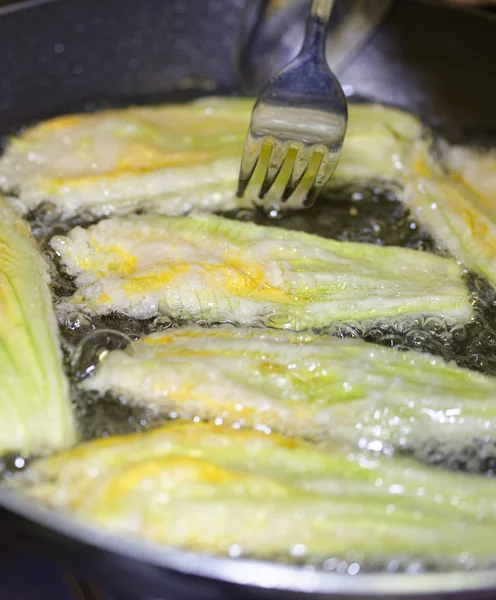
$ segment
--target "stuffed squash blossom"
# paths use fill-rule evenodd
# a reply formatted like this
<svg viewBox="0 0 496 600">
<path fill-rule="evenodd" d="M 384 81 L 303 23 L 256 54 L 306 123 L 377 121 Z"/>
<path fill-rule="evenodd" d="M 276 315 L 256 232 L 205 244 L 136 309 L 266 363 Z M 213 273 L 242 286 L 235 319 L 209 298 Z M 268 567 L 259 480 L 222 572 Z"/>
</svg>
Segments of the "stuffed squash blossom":
<svg viewBox="0 0 496 600">
<path fill-rule="evenodd" d="M 150 335 L 130 345 L 126 350 L 110 352 L 93 375 L 82 382 L 83 388 L 103 393 L 112 390 L 139 404 L 151 405 L 184 418 L 220 419 L 230 423 L 262 427 L 315 439 L 341 439 L 351 444 L 378 450 L 389 450 L 393 447 L 417 447 L 429 439 L 463 442 L 495 436 L 496 430 L 496 379 L 448 364 L 431 355 L 376 346 L 357 339 L 344 339 L 270 330 L 235 328 L 227 325 L 216 328 L 188 328 L 170 329 Z"/>
<path fill-rule="evenodd" d="M 69 302 L 89 305 L 101 315 L 115 311 L 141 319 L 163 314 L 179 319 L 213 323 L 226 321 L 244 325 L 257 324 L 300 330 L 325 326 L 340 320 L 378 319 L 409 314 L 435 314 L 459 321 L 470 320 L 472 309 L 459 267 L 451 260 L 406 249 L 334 241 L 303 233 L 230 220 L 210 215 L 171 218 L 147 215 L 105 220 L 87 229 L 75 228 L 66 236 L 53 238 L 51 243 L 69 273 L 76 277 L 77 291 Z"/>
<path fill-rule="evenodd" d="M 30 497 L 112 531 L 193 550 L 268 558 L 284 557 L 317 561 L 332 557 L 346 558 L 351 549 L 356 560 L 380 561 L 402 556 L 434 560 L 483 560 L 496 553 L 496 505 L 493 482 L 489 479 L 429 469 L 406 459 L 375 458 L 361 454 L 350 455 L 346 448 L 335 445 L 320 449 L 303 441 L 278 435 L 246 430 L 236 430 L 211 424 L 180 424 L 172 423 L 146 433 L 94 441 L 32 464 L 24 475 L 13 483 Z"/>
<path fill-rule="evenodd" d="M 235 196 L 240 160 L 254 102 L 250 99 L 208 98 L 185 104 L 150 107 L 135 107 L 92 114 L 63 116 L 38 124 L 13 138 L 0 162 L 0 188 L 17 198 L 22 211 L 33 209 L 44 200 L 53 200 L 62 216 L 72 216 L 84 211 L 103 216 L 113 212 L 127 212 L 140 208 L 171 215 L 185 214 L 193 210 L 217 211 L 238 208 L 250 203 L 249 198 L 243 201 Z M 375 105 L 369 106 L 350 106 L 350 119 L 345 150 L 333 182 L 355 178 L 395 179 L 401 154 L 408 151 L 411 140 L 418 137 L 421 127 L 415 118 L 405 113 Z M 371 136 L 374 150 L 369 152 Z"/>
<path fill-rule="evenodd" d="M 62 354 L 59 345 L 56 319 L 49 288 L 49 276 L 48 269 L 33 239 L 28 225 L 0 197 L 0 455 L 10 452 L 20 452 L 24 454 L 38 453 L 57 449 L 71 444 L 76 437 L 69 395 L 69 387 L 62 366 Z"/>
</svg>

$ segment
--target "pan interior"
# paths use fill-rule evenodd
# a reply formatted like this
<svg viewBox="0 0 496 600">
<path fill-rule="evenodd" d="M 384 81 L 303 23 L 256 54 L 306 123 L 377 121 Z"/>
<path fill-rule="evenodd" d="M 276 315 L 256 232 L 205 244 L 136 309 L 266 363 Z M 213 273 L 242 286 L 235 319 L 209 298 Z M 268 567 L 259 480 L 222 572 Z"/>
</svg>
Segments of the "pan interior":
<svg viewBox="0 0 496 600">
<path fill-rule="evenodd" d="M 390 246 L 400 246 L 442 255 L 442 251 L 408 212 L 398 199 L 398 191 L 394 184 L 373 184 L 348 186 L 320 199 L 312 208 L 280 217 L 257 209 L 226 213 L 226 217 L 255 222 L 259 224 L 302 231 L 333 239 Z M 123 348 L 123 333 L 131 340 L 176 324 L 170 319 L 159 317 L 144 321 L 113 315 L 100 318 L 85 309 L 73 311 L 65 323 L 60 323 L 60 333 L 63 345 L 65 366 L 71 382 L 77 417 L 85 440 L 112 435 L 143 431 L 171 417 L 152 410 L 131 406 L 120 396 L 111 393 L 100 399 L 93 393 L 77 391 L 76 385 L 95 367 L 102 349 Z M 474 275 L 468 273 L 467 280 L 476 316 L 470 323 L 452 325 L 437 317 L 402 319 L 389 325 L 340 323 L 321 334 L 345 337 L 361 337 L 368 341 L 390 347 L 410 348 L 428 352 L 468 368 L 487 374 L 496 375 L 496 292 L 488 283 Z M 492 476 L 496 467 L 496 446 L 484 440 L 475 440 L 469 445 L 442 445 L 433 440 L 431 444 L 407 448 L 403 451 L 423 463 L 453 470 L 467 471 Z M 66 232 L 76 225 L 87 227 L 96 221 L 84 214 L 74 219 L 62 222 L 57 220 L 49 203 L 45 203 L 28 216 L 34 235 L 53 268 L 53 293 L 56 301 L 72 293 L 75 289 L 73 281 L 64 273 L 48 243 L 53 235 Z M 361 571 L 405 571 L 411 573 L 427 570 L 447 570 L 450 566 L 437 563 L 421 565 L 405 560 L 403 564 L 385 565 L 361 565 Z M 8 475 L 24 467 L 23 457 L 9 456 L 4 459 L 4 474 Z M 160 99 L 160 102 L 188 100 L 201 94 L 190 91 Z M 330 571 L 347 571 L 343 562 L 330 562 L 322 567 Z M 108 107 L 112 103 L 91 104 L 90 109 Z"/>
</svg>

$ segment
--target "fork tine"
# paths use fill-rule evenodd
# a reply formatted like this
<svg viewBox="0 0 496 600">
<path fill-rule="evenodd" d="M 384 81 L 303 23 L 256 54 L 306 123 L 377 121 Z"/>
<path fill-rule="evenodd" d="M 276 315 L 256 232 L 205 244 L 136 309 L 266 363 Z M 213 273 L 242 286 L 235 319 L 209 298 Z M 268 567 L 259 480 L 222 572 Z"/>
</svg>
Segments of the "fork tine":
<svg viewBox="0 0 496 600">
<path fill-rule="evenodd" d="M 320 153 L 320 160 L 315 175 L 309 188 L 302 200 L 302 206 L 307 207 L 305 208 L 312 206 L 322 189 L 325 179 L 326 174 L 325 172 L 326 158 L 324 154 Z"/>
<path fill-rule="evenodd" d="M 281 171 L 286 157 L 284 146 L 274 139 L 268 160 L 267 168 L 265 174 L 259 193 L 259 199 L 263 199 L 274 183 Z"/>
<path fill-rule="evenodd" d="M 245 142 L 244 150 L 241 164 L 238 185 L 237 196 L 242 198 L 257 166 L 260 156 L 263 143 L 262 140 L 256 140 L 249 134 Z"/>
<path fill-rule="evenodd" d="M 309 154 L 307 149 L 301 144 L 300 144 L 297 150 L 286 186 L 282 194 L 282 202 L 286 202 L 295 191 L 298 186 L 301 182 L 309 166 Z"/>
</svg>

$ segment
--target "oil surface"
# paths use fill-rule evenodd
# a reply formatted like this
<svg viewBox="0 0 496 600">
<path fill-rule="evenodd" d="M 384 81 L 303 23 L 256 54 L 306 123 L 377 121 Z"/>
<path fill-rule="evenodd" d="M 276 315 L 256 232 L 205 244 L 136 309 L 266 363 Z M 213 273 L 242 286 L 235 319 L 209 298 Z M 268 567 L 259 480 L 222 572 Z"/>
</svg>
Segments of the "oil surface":
<svg viewBox="0 0 496 600">
<path fill-rule="evenodd" d="M 162 316 L 143 321 L 115 314 L 105 317 L 93 315 L 90 308 L 70 312 L 60 327 L 67 370 L 71 378 L 83 439 L 136 431 L 156 424 L 169 417 L 127 404 L 125 398 L 110 394 L 97 401 L 94 395 L 77 391 L 75 386 L 80 379 L 89 376 L 99 361 L 102 352 L 124 347 L 131 341 L 154 331 L 181 324 Z M 243 220 L 250 220 L 263 225 L 304 231 L 324 237 L 345 241 L 402 246 L 425 252 L 445 254 L 410 216 L 402 204 L 396 199 L 397 189 L 393 186 L 371 185 L 334 191 L 332 196 L 323 197 L 310 209 L 291 213 L 281 218 L 275 218 L 258 209 L 227 213 L 223 216 Z M 430 317 L 400 318 L 387 324 L 376 320 L 359 323 L 338 323 L 319 333 L 344 337 L 360 337 L 370 342 L 386 346 L 425 351 L 486 374 L 496 375 L 496 291 L 485 282 L 466 273 L 466 279 L 475 309 L 474 319 L 468 324 L 448 324 L 442 318 Z M 470 446 L 441 445 L 434 439 L 428 444 L 403 450 L 425 463 L 489 474 L 496 468 L 496 446 L 491 440 L 474 440 Z M 72 294 L 75 290 L 74 284 L 59 265 L 55 253 L 47 246 L 52 235 L 66 232 L 76 225 L 88 226 L 96 221 L 85 215 L 63 223 L 57 222 L 48 203 L 29 216 L 33 231 L 51 264 L 53 275 L 53 291 L 56 299 Z"/>
</svg>

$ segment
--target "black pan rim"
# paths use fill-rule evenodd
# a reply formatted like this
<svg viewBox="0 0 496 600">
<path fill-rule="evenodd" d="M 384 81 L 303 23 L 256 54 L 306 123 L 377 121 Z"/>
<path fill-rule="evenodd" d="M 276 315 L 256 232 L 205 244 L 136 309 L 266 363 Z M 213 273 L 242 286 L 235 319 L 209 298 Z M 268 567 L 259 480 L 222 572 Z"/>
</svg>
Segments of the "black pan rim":
<svg viewBox="0 0 496 600">
<path fill-rule="evenodd" d="M 0 7 L 0 18 L 7 16 L 13 13 L 31 9 L 37 7 L 41 5 L 48 4 L 61 1 L 62 0 L 23 0 L 25 1 L 16 2 L 9 4 Z"/>
</svg>

